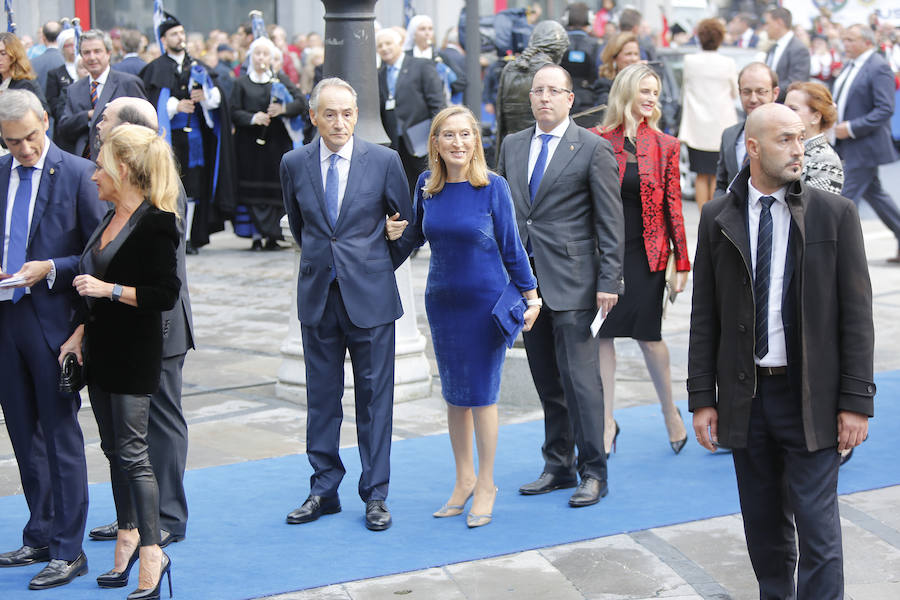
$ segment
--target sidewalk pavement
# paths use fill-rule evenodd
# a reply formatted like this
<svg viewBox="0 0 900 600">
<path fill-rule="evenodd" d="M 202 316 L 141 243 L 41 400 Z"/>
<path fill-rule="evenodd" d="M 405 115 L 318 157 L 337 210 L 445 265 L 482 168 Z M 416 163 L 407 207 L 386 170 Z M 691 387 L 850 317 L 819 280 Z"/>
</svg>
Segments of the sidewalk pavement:
<svg viewBox="0 0 900 600">
<path fill-rule="evenodd" d="M 250 242 L 225 232 L 213 235 L 211 244 L 187 260 L 198 350 L 189 353 L 184 370 L 184 411 L 190 427 L 189 470 L 305 452 L 305 406 L 276 398 L 274 389 L 291 306 L 293 251 L 249 252 Z M 636 600 L 649 598 L 750 600 L 758 597 L 738 514 L 464 563 L 269 597 L 282 600 L 471 599 L 571 599 Z M 886 600 L 900 597 L 900 485 L 841 497 L 847 597 L 856 600 Z M 875 372 L 900 369 L 900 268 L 884 262 L 897 251 L 896 241 L 870 210 L 863 208 L 862 215 L 874 295 L 876 330 Z M 501 425 L 540 419 L 542 415 L 523 350 L 515 348 L 508 353 L 499 407 Z M 395 404 L 394 440 L 446 432 L 446 415 L 430 341 L 426 350 L 435 376 L 431 398 Z M 638 345 L 622 339 L 616 343 L 618 358 L 616 408 L 657 403 Z M 684 400 L 690 306 L 690 287 L 669 310 L 662 332 L 670 350 L 674 399 Z M 108 467 L 99 447 L 97 428 L 85 396 L 80 418 L 85 436 L 90 482 L 108 481 Z M 0 436 L 0 496 L 22 493 L 9 437 L 4 427 Z M 429 337 L 423 298 L 428 265 L 426 252 L 411 261 L 419 329 Z M 694 202 L 685 202 L 684 211 L 690 251 L 694 251 L 698 214 Z M 356 445 L 353 410 L 346 411 L 341 436 L 343 446 Z M 900 183 L 900 165 L 891 165 L 884 184 Z M 660 417 L 660 443 L 668 442 Z M 535 476 L 541 466 L 535 449 Z M 613 457 L 610 476 L 616 476 Z"/>
</svg>

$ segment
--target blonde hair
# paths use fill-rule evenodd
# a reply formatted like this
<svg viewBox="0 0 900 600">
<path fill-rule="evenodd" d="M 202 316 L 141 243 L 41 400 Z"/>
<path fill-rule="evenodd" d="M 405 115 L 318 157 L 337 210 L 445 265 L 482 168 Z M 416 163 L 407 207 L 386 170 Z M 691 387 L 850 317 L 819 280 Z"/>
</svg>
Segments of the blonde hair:
<svg viewBox="0 0 900 600">
<path fill-rule="evenodd" d="M 97 162 L 112 179 L 116 189 L 120 191 L 125 183 L 129 184 L 140 190 L 153 206 L 163 211 L 178 214 L 176 209 L 179 192 L 178 175 L 171 149 L 164 139 L 158 136 L 157 132 L 142 126 L 130 124 L 122 124 L 111 130 L 102 145 Z M 122 163 L 127 169 L 127 181 L 122 182 L 117 165 Z"/>
<path fill-rule="evenodd" d="M 472 127 L 474 138 L 474 153 L 466 174 L 468 182 L 474 187 L 483 187 L 489 184 L 488 168 L 485 159 L 479 124 L 471 110 L 464 106 L 458 105 L 445 108 L 435 116 L 432 122 L 429 137 L 429 164 L 430 174 L 424 184 L 423 191 L 425 197 L 430 197 L 440 192 L 447 181 L 447 167 L 437 150 L 437 139 L 445 122 L 452 117 L 461 115 L 468 118 Z"/>
<path fill-rule="evenodd" d="M 603 125 L 605 131 L 613 130 L 620 126 L 624 126 L 625 135 L 630 138 L 636 134 L 639 123 L 635 118 L 632 112 L 632 103 L 638 95 L 641 83 L 646 77 L 653 77 L 661 90 L 661 83 L 659 75 L 650 67 L 642 63 L 637 63 L 628 66 L 617 75 L 614 81 L 609 95 L 608 106 Z M 658 131 L 658 121 L 662 117 L 658 101 L 647 121 L 648 126 Z"/>
</svg>

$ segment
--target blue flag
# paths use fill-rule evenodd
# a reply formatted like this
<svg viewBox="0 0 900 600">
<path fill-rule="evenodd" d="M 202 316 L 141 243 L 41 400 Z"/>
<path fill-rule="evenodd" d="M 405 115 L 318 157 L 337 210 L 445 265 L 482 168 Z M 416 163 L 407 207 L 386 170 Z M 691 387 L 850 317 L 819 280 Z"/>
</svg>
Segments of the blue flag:
<svg viewBox="0 0 900 600">
<path fill-rule="evenodd" d="M 160 48 L 161 53 L 165 55 L 165 49 L 159 34 L 159 27 L 165 19 L 165 17 L 162 0 L 154 0 L 153 21 L 155 38 Z"/>
<path fill-rule="evenodd" d="M 404 27 L 408 27 L 410 21 L 415 15 L 416 17 L 416 12 L 412 5 L 412 0 L 404 0 L 404 7 L 403 11 L 404 17 Z"/>
<path fill-rule="evenodd" d="M 16 33 L 15 17 L 14 12 L 12 6 L 12 0 L 5 0 L 5 9 L 7 13 L 8 19 L 8 27 L 7 31 L 10 33 Z"/>
</svg>

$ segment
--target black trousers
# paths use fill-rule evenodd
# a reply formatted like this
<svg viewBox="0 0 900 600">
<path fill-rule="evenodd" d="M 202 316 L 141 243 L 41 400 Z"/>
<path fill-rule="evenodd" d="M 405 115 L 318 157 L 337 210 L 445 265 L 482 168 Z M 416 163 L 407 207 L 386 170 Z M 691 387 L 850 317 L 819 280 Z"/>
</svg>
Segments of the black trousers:
<svg viewBox="0 0 900 600">
<path fill-rule="evenodd" d="M 139 529 L 141 546 L 160 544 L 159 495 L 157 481 L 150 462 L 147 437 L 151 395 L 110 394 L 95 385 L 90 385 L 89 390 L 93 412 L 97 421 L 101 440 L 101 448 L 109 461 L 113 494 L 119 529 Z"/>
<path fill-rule="evenodd" d="M 149 416 L 149 425 L 147 435 L 151 463 L 159 487 L 160 527 L 176 535 L 185 535 L 188 515 L 188 507 L 183 483 L 188 447 L 188 426 L 182 412 L 181 396 L 182 388 L 182 369 L 185 359 L 185 353 L 163 359 L 159 390 L 152 395 Z"/>
<path fill-rule="evenodd" d="M 337 495 L 339 485 L 346 471 L 339 455 L 340 430 L 343 414 L 341 401 L 344 390 L 344 357 L 348 349 L 353 369 L 357 434 L 362 470 L 357 491 L 363 501 L 385 500 L 389 488 L 394 374 L 395 322 L 370 328 L 358 328 L 350 321 L 337 283 L 331 283 L 323 317 L 317 326 L 311 327 L 301 323 L 301 327 L 307 383 L 307 456 L 314 471 L 310 483 L 310 494 L 328 497 Z"/>
<path fill-rule="evenodd" d="M 810 453 L 806 448 L 800 402 L 791 391 L 787 376 L 759 377 L 757 397 L 753 399 L 747 448 L 732 450 L 748 549 L 759 586 L 761 600 L 843 600 L 843 568 L 841 534 L 837 492 L 839 456 L 834 446 Z M 795 529 L 799 544 L 799 566 L 796 553 Z M 798 573 L 796 587 L 794 581 L 795 566 Z"/>
<path fill-rule="evenodd" d="M 554 311 L 544 306 L 533 328 L 523 334 L 530 371 L 544 411 L 545 439 L 542 449 L 545 464 L 544 471 L 560 476 L 575 478 L 576 471 L 582 477 L 592 477 L 602 481 L 607 481 L 607 467 L 604 444 L 604 410 L 602 385 L 599 373 L 599 341 L 590 334 L 590 324 L 595 314 L 594 310 Z M 577 461 L 574 453 L 577 446 Z"/>
</svg>

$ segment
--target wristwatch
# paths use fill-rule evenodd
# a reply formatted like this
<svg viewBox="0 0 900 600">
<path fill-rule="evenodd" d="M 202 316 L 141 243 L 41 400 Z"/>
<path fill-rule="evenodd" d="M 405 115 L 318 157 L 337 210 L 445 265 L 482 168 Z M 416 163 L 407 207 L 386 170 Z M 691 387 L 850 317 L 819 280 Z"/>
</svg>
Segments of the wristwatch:
<svg viewBox="0 0 900 600">
<path fill-rule="evenodd" d="M 115 302 L 119 302 L 123 291 L 123 287 L 119 284 L 114 284 L 113 289 L 111 295 L 111 300 Z"/>
</svg>

